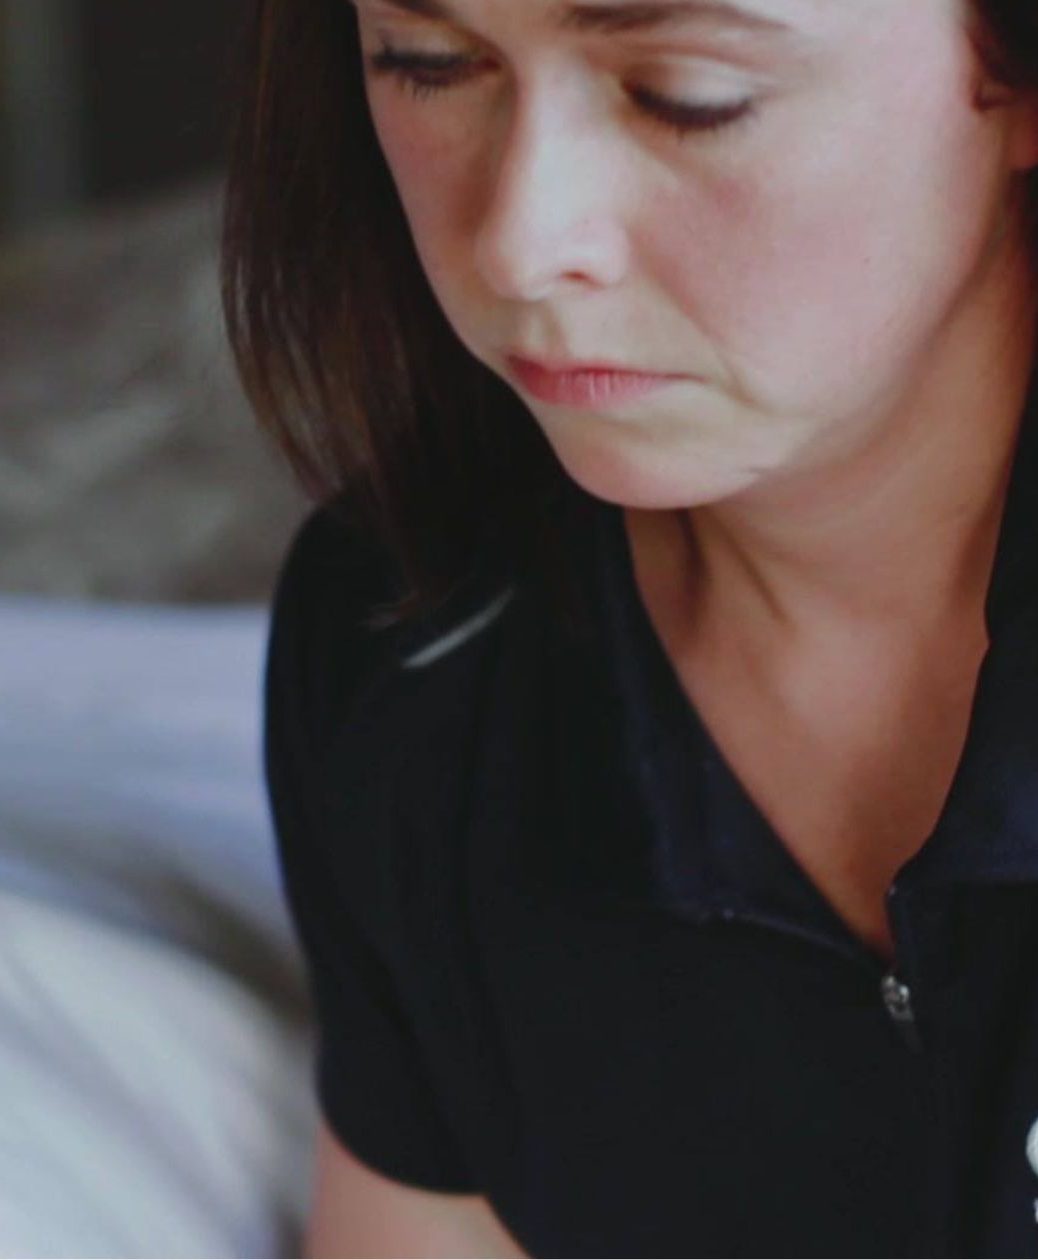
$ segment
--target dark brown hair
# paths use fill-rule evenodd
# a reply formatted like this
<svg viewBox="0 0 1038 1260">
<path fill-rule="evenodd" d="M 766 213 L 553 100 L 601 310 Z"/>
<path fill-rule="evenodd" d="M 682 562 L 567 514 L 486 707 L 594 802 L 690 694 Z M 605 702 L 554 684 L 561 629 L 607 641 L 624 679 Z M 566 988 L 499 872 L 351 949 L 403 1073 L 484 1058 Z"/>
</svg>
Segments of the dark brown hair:
<svg viewBox="0 0 1038 1260">
<path fill-rule="evenodd" d="M 514 392 L 467 351 L 446 321 L 426 279 L 368 111 L 353 6 L 345 0 L 256 0 L 245 37 L 225 202 L 222 272 L 224 307 L 229 339 L 246 392 L 261 426 L 279 443 L 307 494 L 317 502 L 333 501 L 394 560 L 399 598 L 371 621 L 396 625 L 432 610 L 466 577 L 484 552 L 553 561 L 560 554 L 568 478 L 541 430 Z M 1038 89 L 1038 5 L 1034 0 L 975 0 L 977 48 L 986 67 L 1009 87 Z M 1035 241 L 1038 254 L 1038 190 L 1032 177 Z M 564 571 L 555 569 L 556 587 L 565 585 Z"/>
</svg>

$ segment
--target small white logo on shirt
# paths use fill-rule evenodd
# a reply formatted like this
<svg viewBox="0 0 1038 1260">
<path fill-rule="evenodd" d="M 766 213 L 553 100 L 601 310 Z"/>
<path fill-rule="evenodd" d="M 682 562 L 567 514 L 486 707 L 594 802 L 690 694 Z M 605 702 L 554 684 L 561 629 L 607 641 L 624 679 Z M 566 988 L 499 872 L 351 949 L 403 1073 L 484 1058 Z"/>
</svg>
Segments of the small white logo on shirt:
<svg viewBox="0 0 1038 1260">
<path fill-rule="evenodd" d="M 1038 1118 L 1031 1127 L 1026 1140 L 1026 1155 L 1033 1171 L 1038 1175 Z M 1038 1199 L 1034 1199 L 1034 1205 L 1035 1223 L 1038 1224 Z"/>
<path fill-rule="evenodd" d="M 1026 1140 L 1026 1150 L 1027 1158 L 1033 1171 L 1038 1175 L 1038 1118 L 1032 1125 Z M 1035 1223 L 1038 1224 L 1038 1199 L 1034 1199 L 1034 1206 Z"/>
</svg>

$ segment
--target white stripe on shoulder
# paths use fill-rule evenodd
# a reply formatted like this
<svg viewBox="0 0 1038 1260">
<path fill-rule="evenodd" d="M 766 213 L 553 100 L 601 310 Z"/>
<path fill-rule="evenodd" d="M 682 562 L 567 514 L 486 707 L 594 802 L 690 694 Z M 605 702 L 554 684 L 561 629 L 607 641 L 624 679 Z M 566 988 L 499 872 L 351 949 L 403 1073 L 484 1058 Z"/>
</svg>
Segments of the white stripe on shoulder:
<svg viewBox="0 0 1038 1260">
<path fill-rule="evenodd" d="M 485 629 L 501 614 L 516 594 L 516 589 L 513 585 L 504 591 L 481 611 L 408 657 L 402 659 L 401 664 L 403 668 L 411 669 L 424 668 L 453 651 Z"/>
</svg>

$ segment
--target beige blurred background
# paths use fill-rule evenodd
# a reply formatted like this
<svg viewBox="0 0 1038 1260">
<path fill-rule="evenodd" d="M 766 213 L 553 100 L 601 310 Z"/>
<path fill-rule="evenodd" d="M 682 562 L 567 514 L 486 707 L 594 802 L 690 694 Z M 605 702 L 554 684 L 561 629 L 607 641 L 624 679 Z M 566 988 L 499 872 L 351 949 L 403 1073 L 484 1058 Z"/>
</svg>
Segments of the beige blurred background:
<svg viewBox="0 0 1038 1260">
<path fill-rule="evenodd" d="M 297 945 L 286 914 L 261 775 L 261 696 L 270 596 L 279 565 L 306 504 L 251 419 L 225 348 L 218 301 L 217 242 L 232 68 L 245 0 L 0 0 L 0 1082 L 0 1255 L 32 1257 L 296 1256 L 307 1207 L 317 1116 L 310 1079 L 314 1030 Z"/>
<path fill-rule="evenodd" d="M 0 539 L 0 591 L 131 601 L 212 602 L 264 601 L 303 503 L 289 475 L 252 423 L 224 346 L 217 299 L 216 244 L 235 51 L 248 4 L 236 0 L 0 0 Z"/>
</svg>

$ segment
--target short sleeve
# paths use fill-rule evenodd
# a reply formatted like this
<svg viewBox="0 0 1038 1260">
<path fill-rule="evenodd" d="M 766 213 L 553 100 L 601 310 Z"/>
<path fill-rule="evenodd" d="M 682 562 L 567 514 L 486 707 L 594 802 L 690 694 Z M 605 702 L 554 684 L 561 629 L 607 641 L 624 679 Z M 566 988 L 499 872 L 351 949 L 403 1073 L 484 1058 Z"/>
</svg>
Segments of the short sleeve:
<svg viewBox="0 0 1038 1260">
<path fill-rule="evenodd" d="M 439 1191 L 477 1192 L 455 1138 L 443 1119 L 418 1042 L 388 967 L 358 926 L 350 906 L 374 891 L 345 885 L 320 825 L 312 780 L 314 747 L 309 696 L 315 692 L 327 706 L 327 691 L 320 690 L 325 669 L 336 675 L 343 713 L 335 718 L 349 722 L 348 689 L 340 684 L 351 672 L 351 656 L 362 676 L 365 653 L 360 617 L 350 615 L 349 565 L 329 561 L 329 547 L 348 547 L 348 538 L 332 529 L 320 510 L 306 521 L 289 550 L 274 596 L 267 653 L 264 713 L 264 754 L 267 785 L 287 906 L 304 958 L 317 1024 L 317 1047 L 314 1075 L 319 1108 L 340 1141 L 367 1165 L 401 1182 Z M 360 835 L 336 836 L 336 844 L 362 844 L 377 839 Z M 337 659 L 327 661 L 329 644 Z"/>
</svg>

